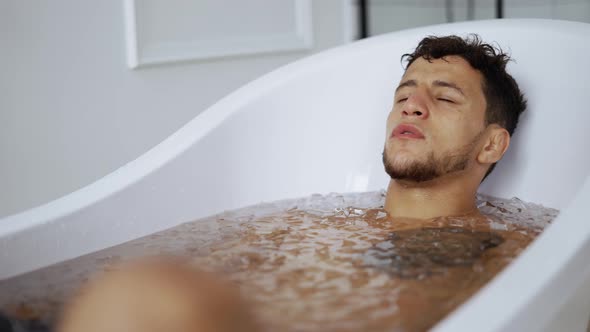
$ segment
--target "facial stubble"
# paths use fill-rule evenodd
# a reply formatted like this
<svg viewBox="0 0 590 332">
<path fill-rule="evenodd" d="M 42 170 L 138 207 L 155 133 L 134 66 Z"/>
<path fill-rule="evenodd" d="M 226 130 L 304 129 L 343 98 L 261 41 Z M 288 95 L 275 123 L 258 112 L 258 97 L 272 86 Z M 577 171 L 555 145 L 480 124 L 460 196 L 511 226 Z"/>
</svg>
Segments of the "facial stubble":
<svg viewBox="0 0 590 332">
<path fill-rule="evenodd" d="M 423 182 L 432 180 L 448 174 L 459 172 L 465 170 L 468 166 L 470 157 L 478 142 L 483 133 L 483 131 L 476 135 L 472 141 L 456 150 L 445 154 L 437 158 L 432 151 L 430 152 L 425 160 L 417 161 L 412 161 L 399 165 L 394 165 L 391 161 L 385 148 L 383 152 L 383 161 L 386 173 L 393 179 L 398 180 L 402 180 L 414 182 Z"/>
</svg>

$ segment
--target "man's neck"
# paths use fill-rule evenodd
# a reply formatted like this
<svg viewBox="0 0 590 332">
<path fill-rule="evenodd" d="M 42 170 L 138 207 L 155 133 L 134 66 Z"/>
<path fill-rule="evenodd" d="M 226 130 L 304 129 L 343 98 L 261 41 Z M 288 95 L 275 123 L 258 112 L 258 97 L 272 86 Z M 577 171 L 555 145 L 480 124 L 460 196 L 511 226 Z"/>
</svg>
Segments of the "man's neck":
<svg viewBox="0 0 590 332">
<path fill-rule="evenodd" d="M 480 183 L 464 179 L 440 178 L 433 180 L 420 183 L 416 183 L 393 180 L 389 183 L 385 204 L 385 209 L 391 217 L 397 218 L 400 217 L 408 218 L 427 219 L 444 216 L 448 216 L 463 215 L 473 213 L 478 213 L 475 203 L 475 194 Z"/>
</svg>

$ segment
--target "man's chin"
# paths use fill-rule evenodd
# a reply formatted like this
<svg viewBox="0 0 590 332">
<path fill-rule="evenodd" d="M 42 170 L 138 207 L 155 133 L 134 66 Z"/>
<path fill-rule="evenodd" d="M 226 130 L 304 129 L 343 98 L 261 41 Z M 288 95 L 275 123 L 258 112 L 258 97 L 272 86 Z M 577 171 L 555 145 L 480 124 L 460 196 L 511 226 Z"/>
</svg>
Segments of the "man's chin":
<svg viewBox="0 0 590 332">
<path fill-rule="evenodd" d="M 439 175 L 434 169 L 428 168 L 413 168 L 409 169 L 395 169 L 387 172 L 393 180 L 405 182 L 421 183 L 433 180 L 439 177 Z"/>
<path fill-rule="evenodd" d="M 427 161 L 419 159 L 414 156 L 400 154 L 390 159 L 389 164 L 391 167 L 399 172 L 404 173 L 410 172 L 414 169 L 419 168 L 423 168 L 427 165 Z"/>
<path fill-rule="evenodd" d="M 439 176 L 435 168 L 430 164 L 408 159 L 401 160 L 397 158 L 395 160 L 387 161 L 384 164 L 386 173 L 394 180 L 413 182 L 425 182 L 434 179 Z"/>
</svg>

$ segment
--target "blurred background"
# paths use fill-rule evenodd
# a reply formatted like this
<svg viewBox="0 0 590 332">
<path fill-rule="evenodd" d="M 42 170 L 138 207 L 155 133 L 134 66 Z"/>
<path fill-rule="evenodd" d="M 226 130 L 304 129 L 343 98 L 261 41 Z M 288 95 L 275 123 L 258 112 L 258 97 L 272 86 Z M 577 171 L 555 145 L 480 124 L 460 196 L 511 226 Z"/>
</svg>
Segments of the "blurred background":
<svg viewBox="0 0 590 332">
<path fill-rule="evenodd" d="M 252 80 L 285 64 L 326 49 L 349 43 L 358 39 L 413 27 L 450 22 L 499 18 L 541 18 L 590 22 L 590 0 L 211 0 L 0 0 L 0 217 L 44 204 L 88 185 L 142 155 L 225 95 Z"/>
</svg>

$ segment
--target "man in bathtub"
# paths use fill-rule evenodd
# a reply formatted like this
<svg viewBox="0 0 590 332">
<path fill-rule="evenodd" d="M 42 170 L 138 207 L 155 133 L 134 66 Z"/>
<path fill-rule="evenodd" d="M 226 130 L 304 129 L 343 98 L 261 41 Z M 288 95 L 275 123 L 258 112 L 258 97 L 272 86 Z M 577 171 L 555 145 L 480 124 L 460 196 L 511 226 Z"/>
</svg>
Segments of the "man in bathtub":
<svg viewBox="0 0 590 332">
<path fill-rule="evenodd" d="M 410 222 L 394 222 L 382 227 L 394 232 L 383 240 L 392 244 L 370 248 L 366 255 L 393 256 L 386 266 L 375 266 L 407 283 L 396 295 L 396 308 L 401 314 L 400 326 L 409 331 L 427 330 L 452 309 L 443 301 L 453 294 L 455 307 L 472 294 L 504 266 L 508 260 L 486 250 L 503 245 L 516 252 L 528 240 L 507 234 L 492 234 L 475 206 L 475 194 L 480 184 L 506 152 L 519 117 L 527 105 L 515 81 L 504 69 L 509 57 L 475 37 L 464 39 L 453 36 L 424 38 L 414 52 L 403 57 L 408 60 L 405 73 L 395 91 L 393 108 L 387 120 L 387 133 L 383 156 L 385 170 L 391 176 L 384 208 L 395 221 L 406 220 Z M 115 271 L 91 283 L 66 310 L 58 331 L 107 331 L 118 327 L 120 331 L 169 331 L 182 326 L 184 331 L 256 331 L 260 328 L 250 320 L 249 307 L 230 289 L 215 277 L 169 262 L 154 261 L 142 263 Z M 456 226 L 459 219 L 475 221 L 462 228 Z M 475 272 L 480 273 L 479 279 L 469 276 Z M 427 278 L 427 283 L 412 283 Z M 361 262 L 361 266 L 372 266 L 367 262 Z M 5 319 L 4 326 L 12 323 Z"/>
<path fill-rule="evenodd" d="M 526 109 L 526 100 L 512 76 L 506 72 L 506 65 L 510 58 L 500 50 L 482 42 L 477 36 L 462 38 L 455 36 L 425 37 L 412 53 L 403 55 L 402 60 L 407 60 L 406 70 L 395 90 L 393 107 L 387 119 L 383 161 L 387 174 L 391 177 L 384 206 L 392 221 L 385 226 L 391 232 L 386 241 L 387 246 L 371 248 L 366 256 L 389 257 L 384 266 L 367 263 L 403 280 L 428 278 L 427 282 L 413 288 L 408 286 L 398 294 L 397 305 L 404 319 L 402 325 L 408 330 L 427 330 L 446 314 L 440 309 L 445 306 L 443 299 L 454 297 L 462 302 L 497 273 L 533 239 L 535 235 L 507 223 L 503 231 L 495 230 L 487 217 L 481 214 L 476 205 L 476 193 L 480 184 L 506 152 L 520 115 Z M 441 288 L 448 292 L 442 296 Z M 431 313 L 427 318 L 425 312 Z"/>
<path fill-rule="evenodd" d="M 406 71 L 395 91 L 393 107 L 387 119 L 387 128 L 383 159 L 385 169 L 391 178 L 386 196 L 385 209 L 393 218 L 410 218 L 425 219 L 443 216 L 469 215 L 478 213 L 475 203 L 476 192 L 483 179 L 490 173 L 509 147 L 510 138 L 517 125 L 519 116 L 526 109 L 526 102 L 516 82 L 505 70 L 509 57 L 500 50 L 482 42 L 476 35 L 464 39 L 456 36 L 441 37 L 426 37 L 419 44 L 413 53 L 401 56 L 407 61 Z"/>
<path fill-rule="evenodd" d="M 480 215 L 475 204 L 475 195 L 480 183 L 507 150 L 520 113 L 525 109 L 526 103 L 515 81 L 504 69 L 509 57 L 474 37 L 469 39 L 449 36 L 423 39 L 413 53 L 405 56 L 408 61 L 407 69 L 396 89 L 393 108 L 387 120 L 387 135 L 383 156 L 386 171 L 391 177 L 384 207 L 394 222 L 385 222 L 366 216 L 367 223 L 384 230 L 383 242 L 369 249 L 362 257 L 375 256 L 379 259 L 358 260 L 361 268 L 380 269 L 405 284 L 395 293 L 396 308 L 400 313 L 399 328 L 406 331 L 422 331 L 428 329 L 495 275 L 528 240 L 523 234 L 491 231 L 487 220 Z M 115 274 L 94 285 L 94 292 L 82 292 L 81 300 L 67 311 L 63 332 L 88 330 L 101 322 L 111 324 L 147 317 L 152 326 L 167 326 L 162 323 L 154 324 L 158 319 L 165 323 L 165 315 L 153 315 L 150 306 L 133 308 L 134 315 L 95 316 L 93 321 L 84 320 L 87 307 L 119 308 L 118 298 L 128 299 L 135 296 L 172 299 L 177 308 L 194 307 L 194 311 L 180 312 L 207 312 L 207 315 L 189 315 L 179 316 L 198 331 L 204 331 L 203 326 L 218 326 L 223 310 L 246 313 L 235 293 L 226 310 L 220 305 L 203 305 L 210 302 L 208 288 L 221 287 L 215 279 L 199 273 L 191 279 L 196 283 L 180 283 L 174 275 L 189 276 L 195 273 L 177 266 L 147 264 Z M 149 291 L 147 295 L 133 287 L 137 280 L 147 280 Z M 229 325 L 228 331 L 257 330 L 241 323 Z M 188 301 L 185 294 L 197 294 L 196 301 Z M 120 280 L 126 281 L 119 285 L 103 281 Z M 110 290 L 113 297 L 97 296 Z M 458 226 L 458 220 L 472 221 Z"/>
</svg>

